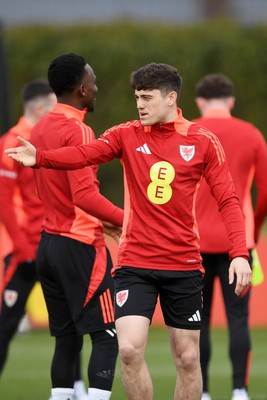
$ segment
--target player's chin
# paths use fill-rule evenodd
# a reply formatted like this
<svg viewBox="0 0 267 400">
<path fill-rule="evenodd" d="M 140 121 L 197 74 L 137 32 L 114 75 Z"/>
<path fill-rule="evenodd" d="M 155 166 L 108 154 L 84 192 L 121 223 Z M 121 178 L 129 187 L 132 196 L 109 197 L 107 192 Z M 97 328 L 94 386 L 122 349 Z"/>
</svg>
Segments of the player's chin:
<svg viewBox="0 0 267 400">
<path fill-rule="evenodd" d="M 88 104 L 87 108 L 87 112 L 93 112 L 95 107 L 95 102 L 93 103 Z"/>
<path fill-rule="evenodd" d="M 140 121 L 143 126 L 150 126 L 151 124 L 151 122 L 150 121 L 146 119 L 146 120 L 140 118 Z"/>
</svg>

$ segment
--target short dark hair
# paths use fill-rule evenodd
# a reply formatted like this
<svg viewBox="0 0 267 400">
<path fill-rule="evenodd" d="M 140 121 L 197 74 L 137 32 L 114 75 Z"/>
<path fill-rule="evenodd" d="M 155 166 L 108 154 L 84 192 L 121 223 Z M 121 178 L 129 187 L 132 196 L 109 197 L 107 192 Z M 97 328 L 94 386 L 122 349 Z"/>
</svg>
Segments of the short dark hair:
<svg viewBox="0 0 267 400">
<path fill-rule="evenodd" d="M 196 88 L 196 96 L 201 97 L 206 99 L 221 98 L 234 96 L 234 86 L 231 80 L 225 75 L 221 73 L 215 73 L 213 74 L 207 74 L 197 83 Z"/>
<path fill-rule="evenodd" d="M 64 54 L 54 59 L 51 63 L 48 70 L 48 77 L 49 83 L 51 87 L 54 91 L 57 96 L 59 96 L 65 93 L 72 92 L 79 83 L 81 82 L 85 72 L 86 60 L 82 56 L 72 53 Z"/>
<path fill-rule="evenodd" d="M 158 89 L 162 91 L 167 93 L 172 91 L 176 91 L 178 95 L 180 94 L 182 82 L 182 79 L 176 68 L 170 65 L 162 63 L 156 63 L 152 62 L 152 63 L 146 65 L 133 72 L 132 72 L 130 80 L 132 88 L 136 90 L 149 90 Z"/>
<path fill-rule="evenodd" d="M 49 84 L 47 80 L 43 79 L 35 79 L 30 81 L 23 87 L 21 95 L 22 97 L 23 104 L 25 104 L 30 101 L 38 97 L 42 96 L 46 96 L 53 92 L 53 91 Z"/>
</svg>

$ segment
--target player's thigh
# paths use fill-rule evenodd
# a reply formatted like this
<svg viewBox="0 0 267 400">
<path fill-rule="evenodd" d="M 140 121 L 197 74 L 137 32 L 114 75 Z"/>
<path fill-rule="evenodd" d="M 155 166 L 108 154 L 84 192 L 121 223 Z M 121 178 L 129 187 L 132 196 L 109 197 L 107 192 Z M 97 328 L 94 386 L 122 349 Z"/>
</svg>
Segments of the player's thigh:
<svg viewBox="0 0 267 400">
<path fill-rule="evenodd" d="M 139 268 L 127 267 L 122 267 L 116 271 L 115 279 L 115 320 L 116 320 L 122 317 L 131 316 L 139 316 L 146 317 L 150 322 L 155 310 L 158 294 L 158 289 L 153 277 L 153 271 Z"/>
<path fill-rule="evenodd" d="M 119 349 L 121 355 L 129 356 L 133 354 L 136 356 L 143 356 L 146 348 L 150 321 L 147 317 L 136 315 L 122 317 L 117 319 L 115 325 L 118 339 Z"/>
<path fill-rule="evenodd" d="M 168 327 L 169 332 L 170 344 L 171 349 L 173 357 L 178 360 L 186 354 L 188 358 L 194 361 L 199 360 L 199 344 L 200 330 L 180 329 L 178 328 Z"/>
<path fill-rule="evenodd" d="M 165 323 L 168 326 L 181 329 L 196 330 L 200 329 L 202 312 L 202 298 L 203 280 L 201 272 L 197 270 L 193 271 L 161 271 L 158 273 L 160 286 L 160 301 Z"/>
</svg>

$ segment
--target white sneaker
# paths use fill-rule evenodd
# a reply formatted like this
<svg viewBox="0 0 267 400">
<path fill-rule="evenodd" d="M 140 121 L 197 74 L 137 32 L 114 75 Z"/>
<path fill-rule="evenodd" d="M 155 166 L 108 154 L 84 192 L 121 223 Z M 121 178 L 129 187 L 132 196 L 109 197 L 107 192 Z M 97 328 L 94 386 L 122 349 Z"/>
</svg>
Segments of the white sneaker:
<svg viewBox="0 0 267 400">
<path fill-rule="evenodd" d="M 232 395 L 232 400 L 249 400 L 249 398 L 247 392 L 245 388 L 240 388 L 242 389 L 234 389 Z"/>
<path fill-rule="evenodd" d="M 211 400 L 211 397 L 208 392 L 203 392 L 201 399 L 202 400 Z"/>
</svg>

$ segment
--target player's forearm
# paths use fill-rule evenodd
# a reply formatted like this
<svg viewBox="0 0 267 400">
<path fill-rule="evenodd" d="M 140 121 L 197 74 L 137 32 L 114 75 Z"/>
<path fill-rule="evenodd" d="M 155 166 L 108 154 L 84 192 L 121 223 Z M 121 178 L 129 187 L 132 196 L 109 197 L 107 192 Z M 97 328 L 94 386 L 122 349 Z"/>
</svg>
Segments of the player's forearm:
<svg viewBox="0 0 267 400">
<path fill-rule="evenodd" d="M 116 206 L 106 198 L 97 191 L 93 192 L 87 190 L 83 196 L 83 193 L 76 194 L 74 200 L 74 204 L 89 214 L 103 221 L 106 221 L 114 225 L 118 226 L 122 226 L 124 213 L 122 209 Z"/>
<path fill-rule="evenodd" d="M 92 164 L 88 159 L 87 154 L 79 147 L 86 147 L 84 146 L 77 147 L 75 146 L 71 146 L 69 147 L 65 147 L 58 149 L 48 150 L 37 149 L 36 156 L 36 162 L 35 167 L 38 168 L 42 167 L 47 168 L 53 169 L 68 170 L 72 170 L 79 169 Z"/>
<path fill-rule="evenodd" d="M 243 216 L 238 201 L 233 198 L 232 201 L 227 204 L 221 209 L 221 213 L 226 229 L 231 245 L 231 250 L 229 251 L 229 255 L 231 259 L 238 257 L 244 258 L 248 260 L 249 258 L 249 254 L 247 249 L 245 228 Z"/>
<path fill-rule="evenodd" d="M 83 168 L 87 166 L 100 164 L 111 160 L 116 156 L 112 153 L 112 149 L 102 142 L 95 140 L 94 142 L 86 145 L 63 147 L 59 149 L 45 150 L 37 149 L 36 156 L 36 162 L 35 167 L 38 168 L 43 167 L 52 169 L 73 170 Z"/>
</svg>

